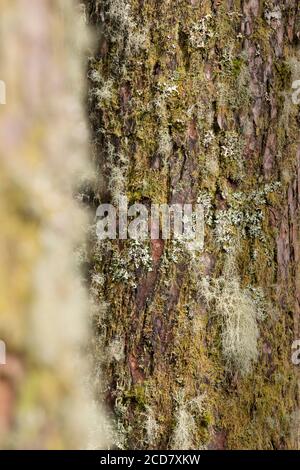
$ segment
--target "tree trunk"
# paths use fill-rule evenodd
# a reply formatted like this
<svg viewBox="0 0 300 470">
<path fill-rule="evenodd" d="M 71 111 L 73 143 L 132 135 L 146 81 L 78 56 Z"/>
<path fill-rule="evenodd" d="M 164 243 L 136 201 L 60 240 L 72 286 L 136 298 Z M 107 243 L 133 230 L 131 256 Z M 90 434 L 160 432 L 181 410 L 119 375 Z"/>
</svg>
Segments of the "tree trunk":
<svg viewBox="0 0 300 470">
<path fill-rule="evenodd" d="M 98 173 L 93 203 L 108 202 L 116 203 L 120 195 L 126 195 L 131 203 L 140 202 L 148 207 L 155 203 L 202 203 L 205 213 L 205 242 L 203 251 L 189 251 L 183 242 L 172 240 L 153 240 L 144 242 L 91 240 L 91 287 L 96 305 L 95 314 L 96 343 L 103 341 L 107 360 L 102 366 L 106 383 L 106 399 L 116 419 L 116 446 L 134 449 L 199 449 L 286 449 L 299 447 L 298 420 L 298 371 L 291 361 L 292 342 L 299 337 L 299 178 L 300 174 L 299 107 L 292 101 L 292 82 L 300 78 L 299 53 L 299 12 L 296 0 L 279 1 L 119 0 L 89 1 L 85 2 L 87 18 L 96 31 L 95 49 L 88 63 L 89 107 L 93 151 Z"/>
<path fill-rule="evenodd" d="M 68 449 L 106 446 L 99 423 L 105 421 L 99 408 L 95 414 L 91 393 L 86 384 L 89 374 L 88 363 L 82 353 L 88 337 L 88 298 L 81 286 L 80 277 L 73 254 L 75 249 L 85 236 L 83 229 L 87 222 L 73 196 L 75 182 L 81 174 L 87 172 L 90 165 L 87 156 L 88 133 L 84 121 L 84 113 L 81 100 L 84 71 L 83 60 L 87 45 L 86 28 L 74 0 L 0 0 L 0 46 L 1 80 L 6 89 L 6 99 L 0 100 L 0 345 L 6 344 L 6 356 L 3 362 L 0 350 L 0 449 Z"/>
</svg>

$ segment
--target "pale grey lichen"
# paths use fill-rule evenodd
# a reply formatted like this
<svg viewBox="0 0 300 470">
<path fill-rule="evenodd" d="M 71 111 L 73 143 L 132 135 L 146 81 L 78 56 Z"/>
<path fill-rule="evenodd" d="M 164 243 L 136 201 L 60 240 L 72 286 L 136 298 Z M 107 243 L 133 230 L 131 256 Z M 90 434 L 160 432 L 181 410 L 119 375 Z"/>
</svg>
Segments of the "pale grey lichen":
<svg viewBox="0 0 300 470">
<path fill-rule="evenodd" d="M 233 257 L 228 257 L 226 261 L 222 276 L 216 279 L 202 278 L 199 283 L 199 290 L 208 307 L 210 307 L 217 317 L 221 325 L 222 353 L 229 370 L 238 371 L 243 375 L 248 374 L 252 369 L 253 365 L 257 362 L 259 354 L 258 347 L 259 330 L 258 321 L 264 319 L 267 311 L 267 307 L 264 298 L 263 291 L 250 286 L 247 288 L 242 288 Z"/>
<path fill-rule="evenodd" d="M 198 197 L 198 203 L 201 203 L 204 209 L 205 222 L 207 226 L 212 227 L 216 243 L 220 245 L 226 251 L 231 251 L 235 246 L 239 238 L 244 238 L 248 237 L 265 242 L 265 235 L 262 226 L 265 214 L 263 209 L 267 202 L 267 196 L 271 193 L 276 191 L 281 185 L 279 181 L 267 184 L 261 188 L 248 193 L 244 193 L 240 191 L 234 192 L 223 192 L 222 197 L 226 203 L 226 207 L 221 209 L 214 209 L 212 203 L 212 198 L 208 191 L 201 191 Z"/>
<path fill-rule="evenodd" d="M 150 250 L 149 243 L 145 241 L 129 240 L 127 242 L 129 246 L 121 251 L 117 248 L 114 250 L 109 268 L 110 275 L 113 282 L 123 282 L 130 285 L 133 289 L 137 287 L 138 271 L 142 270 L 142 273 L 146 273 L 152 271 L 152 258 Z"/>
<path fill-rule="evenodd" d="M 196 49 L 205 49 L 209 40 L 214 37 L 215 34 L 213 28 L 213 17 L 211 14 L 207 14 L 202 18 L 198 21 L 192 25 L 189 38 L 191 46 Z"/>
</svg>

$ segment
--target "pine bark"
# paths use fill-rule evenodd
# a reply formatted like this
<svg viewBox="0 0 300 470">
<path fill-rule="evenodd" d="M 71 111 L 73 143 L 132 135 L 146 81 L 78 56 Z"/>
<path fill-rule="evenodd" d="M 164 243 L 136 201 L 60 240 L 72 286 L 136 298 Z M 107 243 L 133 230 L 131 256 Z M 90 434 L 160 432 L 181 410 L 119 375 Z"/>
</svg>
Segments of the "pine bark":
<svg viewBox="0 0 300 470">
<path fill-rule="evenodd" d="M 297 0 L 280 1 L 105 0 L 86 2 L 86 12 L 97 38 L 88 64 L 89 112 L 93 151 L 98 173 L 97 183 L 92 200 L 95 207 L 100 202 L 116 202 L 119 194 L 127 195 L 131 203 L 141 202 L 149 207 L 154 203 L 204 203 L 206 211 L 205 247 L 193 256 L 171 241 L 153 240 L 146 246 L 133 249 L 131 241 L 100 242 L 95 239 L 91 242 L 90 279 L 98 309 L 95 315 L 95 340 L 104 343 L 106 361 L 101 364 L 106 385 L 105 395 L 117 424 L 117 447 L 136 448 L 286 449 L 299 447 L 298 420 L 298 369 L 291 362 L 291 345 L 299 336 L 300 289 L 299 282 L 299 180 L 300 176 L 299 109 L 291 100 L 292 82 L 300 78 L 299 55 L 299 10 Z M 257 343 L 258 359 L 246 373 L 224 354 L 222 312 L 217 297 L 209 301 L 203 287 L 205 279 L 213 297 L 219 282 L 221 299 L 233 279 L 243 300 L 251 290 L 254 301 L 265 314 L 256 320 L 260 336 Z M 225 270 L 229 260 L 234 266 L 234 272 Z"/>
</svg>

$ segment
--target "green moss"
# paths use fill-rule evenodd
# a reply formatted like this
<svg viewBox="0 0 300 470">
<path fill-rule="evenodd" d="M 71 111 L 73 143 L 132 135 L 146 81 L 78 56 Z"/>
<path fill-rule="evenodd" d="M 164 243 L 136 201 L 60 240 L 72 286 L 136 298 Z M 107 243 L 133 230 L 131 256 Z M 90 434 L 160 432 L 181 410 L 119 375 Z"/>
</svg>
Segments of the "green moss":
<svg viewBox="0 0 300 470">
<path fill-rule="evenodd" d="M 138 405 L 138 406 L 141 410 L 145 410 L 146 405 L 145 384 L 141 385 L 135 385 L 135 387 L 130 391 L 125 391 L 124 396 L 126 397 L 125 398 L 129 399 Z"/>
<path fill-rule="evenodd" d="M 276 61 L 275 65 L 275 69 L 277 73 L 277 77 L 278 85 L 279 90 L 283 90 L 287 88 L 290 85 L 291 81 L 291 69 L 289 64 L 288 63 L 281 60 L 282 61 Z"/>
</svg>

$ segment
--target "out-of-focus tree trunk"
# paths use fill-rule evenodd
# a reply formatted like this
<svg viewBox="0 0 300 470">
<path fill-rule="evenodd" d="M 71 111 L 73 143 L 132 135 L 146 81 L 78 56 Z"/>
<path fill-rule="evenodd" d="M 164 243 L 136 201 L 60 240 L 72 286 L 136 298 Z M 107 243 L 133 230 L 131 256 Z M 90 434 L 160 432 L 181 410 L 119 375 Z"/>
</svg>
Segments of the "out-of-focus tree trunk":
<svg viewBox="0 0 300 470">
<path fill-rule="evenodd" d="M 0 0 L 0 80 L 6 84 L 6 99 L 1 96 L 0 115 L 0 340 L 6 343 L 6 364 L 0 364 L 0 448 L 16 448 L 47 449 L 101 447 L 105 444 L 98 419 L 99 411 L 93 408 L 90 390 L 84 385 L 88 378 L 88 367 L 82 352 L 88 336 L 87 296 L 80 284 L 80 274 L 74 261 L 74 251 L 82 239 L 86 220 L 73 198 L 74 185 L 81 174 L 90 173 L 86 150 L 88 142 L 82 103 L 84 80 L 83 50 L 87 43 L 86 27 L 80 18 L 78 3 L 69 0 Z"/>
<path fill-rule="evenodd" d="M 93 139 L 93 149 L 99 175 L 94 202 L 116 202 L 120 194 L 127 195 L 131 202 L 153 203 L 202 202 L 206 215 L 206 234 L 204 251 L 190 255 L 181 244 L 156 240 L 142 246 L 130 242 L 92 242 L 91 279 L 94 296 L 101 307 L 101 314 L 95 315 L 96 336 L 104 338 L 107 355 L 103 366 L 107 385 L 107 400 L 114 412 L 118 426 L 117 445 L 129 448 L 224 448 L 282 449 L 299 447 L 297 368 L 291 361 L 292 342 L 299 337 L 299 178 L 300 172 L 299 107 L 291 102 L 292 82 L 300 78 L 299 53 L 299 14 L 297 1 L 107 0 L 86 0 L 86 14 L 97 35 L 96 49 L 89 61 L 89 113 Z M 240 318 L 244 324 L 236 325 L 234 318 Z"/>
</svg>

